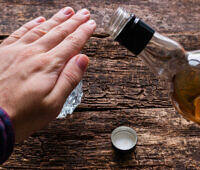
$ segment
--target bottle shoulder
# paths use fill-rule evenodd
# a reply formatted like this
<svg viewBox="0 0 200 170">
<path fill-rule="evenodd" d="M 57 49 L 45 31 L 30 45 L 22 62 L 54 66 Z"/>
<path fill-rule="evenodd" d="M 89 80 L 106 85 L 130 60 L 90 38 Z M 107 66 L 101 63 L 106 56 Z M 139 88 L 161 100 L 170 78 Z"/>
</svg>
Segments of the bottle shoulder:
<svg viewBox="0 0 200 170">
<path fill-rule="evenodd" d="M 140 55 L 141 57 L 147 64 L 150 68 L 152 70 L 161 77 L 163 77 L 171 79 L 177 72 L 179 70 L 186 66 L 188 62 L 187 59 L 186 54 L 187 54 L 183 47 L 177 42 L 156 32 L 153 36 L 152 38 Z"/>
</svg>

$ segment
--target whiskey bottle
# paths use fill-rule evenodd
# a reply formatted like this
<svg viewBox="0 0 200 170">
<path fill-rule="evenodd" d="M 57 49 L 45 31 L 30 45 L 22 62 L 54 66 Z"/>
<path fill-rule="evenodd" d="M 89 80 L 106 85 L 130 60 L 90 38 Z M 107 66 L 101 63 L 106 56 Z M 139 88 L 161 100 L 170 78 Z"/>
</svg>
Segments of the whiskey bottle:
<svg viewBox="0 0 200 170">
<path fill-rule="evenodd" d="M 171 84 L 171 89 L 169 89 L 172 102 L 177 111 L 185 118 L 194 122 L 200 124 L 200 51 L 193 51 L 189 52 L 184 50 L 184 49 L 179 43 L 160 34 L 153 29 L 133 14 L 130 14 L 123 9 L 119 7 L 113 15 L 112 15 L 106 28 L 106 31 L 109 33 L 113 40 L 117 41 L 124 46 L 134 54 L 139 56 L 149 67 L 154 73 L 158 75 L 162 78 L 167 79 Z"/>
</svg>

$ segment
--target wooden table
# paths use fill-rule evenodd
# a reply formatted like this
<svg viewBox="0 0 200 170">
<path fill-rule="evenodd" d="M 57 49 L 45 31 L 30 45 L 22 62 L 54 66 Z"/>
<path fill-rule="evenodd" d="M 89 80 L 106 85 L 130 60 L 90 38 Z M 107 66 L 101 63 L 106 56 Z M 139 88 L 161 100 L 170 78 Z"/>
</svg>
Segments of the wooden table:
<svg viewBox="0 0 200 170">
<path fill-rule="evenodd" d="M 66 0 L 0 0 L 0 37 L 2 40 L 21 25 L 29 20 L 41 15 L 49 17 L 59 9 L 66 6 L 71 6 L 76 10 L 85 7 L 91 11 L 92 17 L 97 21 L 98 25 L 97 31 L 89 41 L 83 51 L 90 57 L 91 61 L 89 68 L 84 78 L 84 96 L 81 104 L 71 116 L 67 116 L 66 120 L 55 120 L 46 128 L 34 134 L 22 143 L 16 145 L 13 156 L 1 167 L 11 169 L 17 168 L 34 169 L 98 169 L 167 169 L 200 169 L 200 127 L 192 122 L 187 121 L 177 114 L 173 108 L 168 97 L 166 82 L 158 80 L 143 63 L 140 58 L 135 57 L 124 48 L 113 42 L 110 38 L 105 35 L 101 24 L 103 16 L 119 6 L 123 6 L 130 11 L 136 14 L 160 32 L 178 41 L 188 50 L 200 49 L 200 1 L 196 0 L 148 0 L 131 0 L 127 1 L 119 0 L 102 1 L 98 0 L 94 1 L 76 0 L 72 1 Z M 121 125 L 129 126 L 135 129 L 138 135 L 138 142 L 134 152 L 127 155 L 118 155 L 112 148 L 110 138 L 112 130 Z"/>
</svg>

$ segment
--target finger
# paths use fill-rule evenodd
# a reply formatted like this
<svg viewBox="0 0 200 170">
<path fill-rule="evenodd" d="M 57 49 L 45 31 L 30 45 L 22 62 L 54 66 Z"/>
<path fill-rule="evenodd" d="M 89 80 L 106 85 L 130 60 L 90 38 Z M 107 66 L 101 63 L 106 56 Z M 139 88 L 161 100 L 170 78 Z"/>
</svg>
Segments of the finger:
<svg viewBox="0 0 200 170">
<path fill-rule="evenodd" d="M 89 60 L 87 56 L 82 54 L 78 54 L 80 55 L 75 56 L 69 60 L 69 61 L 65 66 L 58 79 L 56 84 L 50 94 L 48 95 L 46 99 L 48 102 L 49 103 L 53 103 L 58 105 L 62 107 L 67 97 L 77 85 L 79 83 L 83 76 L 84 72 L 85 72 L 89 62 Z"/>
<path fill-rule="evenodd" d="M 51 49 L 57 45 L 70 34 L 76 30 L 79 26 L 89 20 L 90 14 L 88 10 L 87 9 L 83 9 L 79 11 L 69 19 L 65 22 L 57 26 L 41 38 L 36 41 L 35 44 L 42 46 L 44 46 L 46 50 L 47 51 Z"/>
<path fill-rule="evenodd" d="M 58 25 L 70 18 L 74 13 L 73 9 L 71 7 L 67 7 L 62 9 L 57 13 L 50 19 L 38 26 L 33 29 L 22 38 L 21 41 L 25 43 L 31 43 L 40 38 L 47 33 L 53 28 Z"/>
<path fill-rule="evenodd" d="M 43 17 L 39 17 L 25 24 L 17 30 L 10 35 L 5 41 L 3 41 L 2 45 L 7 45 L 11 44 L 15 42 L 21 38 L 28 32 L 35 27 L 39 25 L 45 21 L 45 18 Z"/>
<path fill-rule="evenodd" d="M 94 31 L 96 27 L 96 24 L 94 20 L 89 20 L 89 21 L 83 24 L 74 32 L 67 37 L 57 46 L 48 52 L 46 54 L 52 58 L 52 60 L 56 61 L 55 63 L 56 65 L 56 62 L 65 64 L 71 57 L 77 55 L 83 47 L 87 41 Z"/>
</svg>

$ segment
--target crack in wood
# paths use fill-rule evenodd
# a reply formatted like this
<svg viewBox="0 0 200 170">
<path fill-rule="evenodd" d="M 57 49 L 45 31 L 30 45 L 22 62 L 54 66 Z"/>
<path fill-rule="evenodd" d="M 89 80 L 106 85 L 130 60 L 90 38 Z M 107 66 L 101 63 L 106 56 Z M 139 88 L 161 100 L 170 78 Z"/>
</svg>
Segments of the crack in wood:
<svg viewBox="0 0 200 170">
<path fill-rule="evenodd" d="M 9 36 L 10 35 L 0 35 L 0 41 L 3 40 Z"/>
<path fill-rule="evenodd" d="M 99 38 L 105 38 L 109 37 L 109 35 L 105 33 L 96 33 L 94 34 L 90 37 Z M 10 35 L 5 35 L 7 34 L 3 35 L 0 35 L 0 40 L 2 40 L 8 37 Z"/>
<path fill-rule="evenodd" d="M 92 35 L 92 37 L 99 38 L 106 38 L 110 36 L 109 34 L 103 33 L 96 33 Z"/>
</svg>

